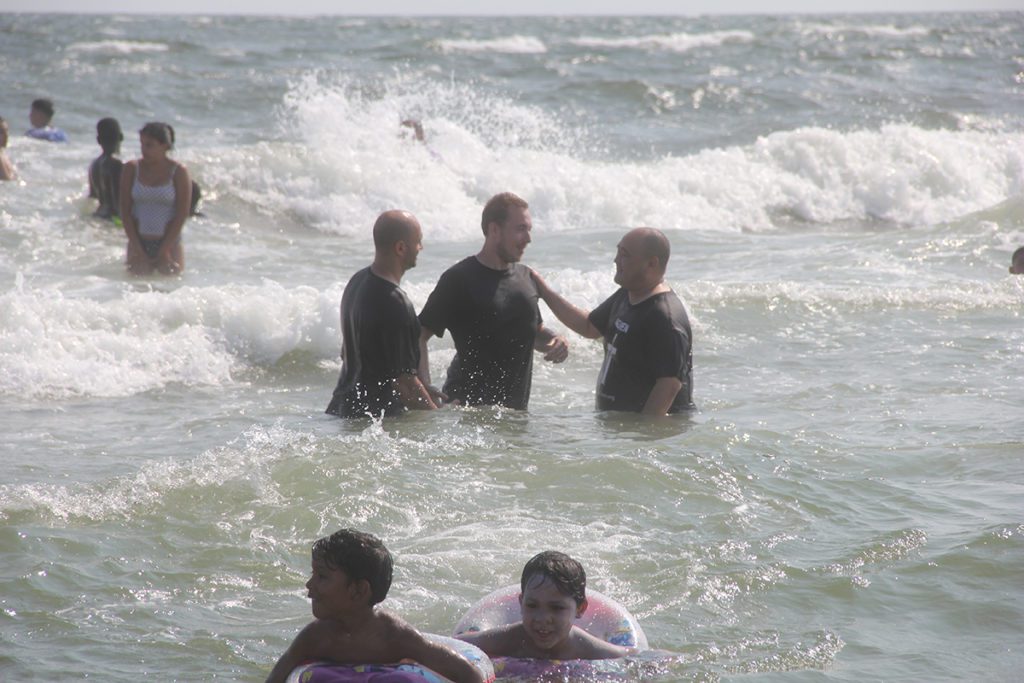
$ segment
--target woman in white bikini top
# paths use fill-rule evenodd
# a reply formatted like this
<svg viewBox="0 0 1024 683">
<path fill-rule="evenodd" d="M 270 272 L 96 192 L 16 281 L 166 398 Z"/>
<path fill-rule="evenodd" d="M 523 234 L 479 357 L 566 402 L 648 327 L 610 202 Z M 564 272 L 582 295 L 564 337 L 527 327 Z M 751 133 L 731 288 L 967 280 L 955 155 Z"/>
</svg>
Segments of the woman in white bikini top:
<svg viewBox="0 0 1024 683">
<path fill-rule="evenodd" d="M 184 269 L 184 253 L 180 235 L 189 213 L 191 194 L 191 180 L 186 167 L 170 158 L 168 154 L 174 143 L 174 130 L 167 124 L 151 121 L 140 130 L 141 158 L 125 164 L 120 187 L 121 215 L 128 242 L 126 260 L 129 272 L 139 275 L 149 274 L 156 270 L 164 274 L 178 274 Z"/>
</svg>

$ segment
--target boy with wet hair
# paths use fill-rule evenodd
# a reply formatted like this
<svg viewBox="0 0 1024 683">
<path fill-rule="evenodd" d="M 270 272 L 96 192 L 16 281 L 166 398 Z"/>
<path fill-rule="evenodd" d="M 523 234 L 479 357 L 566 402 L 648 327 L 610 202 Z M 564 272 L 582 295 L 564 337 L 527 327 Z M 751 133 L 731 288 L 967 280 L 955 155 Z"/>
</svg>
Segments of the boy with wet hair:
<svg viewBox="0 0 1024 683">
<path fill-rule="evenodd" d="M 41 98 L 33 101 L 30 108 L 29 119 L 32 127 L 26 132 L 26 136 L 37 139 L 53 142 L 68 142 L 68 138 L 64 131 L 50 125 L 55 112 L 53 103 L 50 99 Z"/>
<path fill-rule="evenodd" d="M 386 597 L 392 581 L 393 559 L 383 543 L 375 536 L 350 529 L 343 529 L 315 542 L 312 549 L 312 575 L 306 584 L 315 619 L 301 630 L 266 679 L 267 683 L 284 683 L 291 671 L 301 664 L 317 660 L 329 660 L 342 664 L 396 664 L 403 660 L 412 660 L 458 683 L 482 683 L 485 679 L 476 668 L 449 648 L 430 641 L 413 627 L 398 617 L 375 607 Z"/>
<path fill-rule="evenodd" d="M 490 656 L 556 660 L 589 659 L 609 659 L 623 657 L 630 653 L 629 649 L 606 642 L 572 623 L 584 614 L 587 608 L 585 571 L 580 563 L 564 553 L 556 551 L 546 551 L 536 555 L 527 562 L 521 575 L 519 600 L 522 618 L 520 622 L 474 633 L 464 633 L 456 636 L 478 647 Z"/>
</svg>

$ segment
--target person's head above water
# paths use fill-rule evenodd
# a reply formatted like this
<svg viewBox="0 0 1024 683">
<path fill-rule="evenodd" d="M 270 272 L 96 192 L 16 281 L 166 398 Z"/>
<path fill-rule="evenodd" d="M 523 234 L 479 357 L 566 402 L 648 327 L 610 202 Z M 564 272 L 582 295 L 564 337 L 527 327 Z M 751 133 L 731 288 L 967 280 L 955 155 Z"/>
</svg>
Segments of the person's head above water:
<svg viewBox="0 0 1024 683">
<path fill-rule="evenodd" d="M 573 599 L 578 608 L 586 602 L 586 575 L 583 566 L 577 561 L 564 553 L 556 551 L 544 551 L 531 558 L 526 564 L 522 572 L 520 584 L 521 592 L 525 595 L 529 587 L 535 587 L 546 581 L 551 582 L 562 594 Z"/>
<path fill-rule="evenodd" d="M 1012 274 L 1024 275 L 1024 247 L 1021 247 L 1015 250 L 1011 258 L 1011 264 L 1008 271 Z"/>
<path fill-rule="evenodd" d="M 119 123 L 116 118 L 101 118 L 97 123 L 97 141 L 105 153 L 110 154 L 114 154 L 118 152 L 124 136 Z"/>
<path fill-rule="evenodd" d="M 393 558 L 380 539 L 370 534 L 350 529 L 342 529 L 328 536 L 317 540 L 312 546 L 312 559 L 315 567 L 320 562 L 329 570 L 340 570 L 350 582 L 366 581 L 369 586 L 369 605 L 375 605 L 385 599 L 391 586 L 393 573 Z"/>
<path fill-rule="evenodd" d="M 50 124 L 55 112 L 53 101 L 45 98 L 40 98 L 33 101 L 31 105 L 29 117 L 31 125 L 35 128 L 42 128 Z"/>
</svg>

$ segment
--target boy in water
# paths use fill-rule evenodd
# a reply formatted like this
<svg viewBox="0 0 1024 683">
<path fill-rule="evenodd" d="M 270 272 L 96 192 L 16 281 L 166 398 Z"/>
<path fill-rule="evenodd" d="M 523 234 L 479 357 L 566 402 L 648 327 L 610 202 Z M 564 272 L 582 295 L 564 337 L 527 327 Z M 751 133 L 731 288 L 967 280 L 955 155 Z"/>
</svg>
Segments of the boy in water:
<svg viewBox="0 0 1024 683">
<path fill-rule="evenodd" d="M 93 161 L 89 168 L 89 196 L 98 200 L 99 204 L 93 215 L 107 219 L 119 219 L 119 185 L 123 162 L 115 155 L 119 154 L 123 135 L 119 122 L 113 118 L 103 118 L 97 122 L 97 135 L 96 139 L 102 150 L 102 154 Z"/>
<path fill-rule="evenodd" d="M 32 127 L 26 133 L 27 137 L 53 142 L 68 142 L 68 138 L 64 131 L 51 125 L 55 110 L 52 100 L 41 98 L 33 101 L 30 110 L 29 119 Z"/>
<path fill-rule="evenodd" d="M 517 623 L 479 632 L 458 634 L 458 638 L 477 646 L 490 656 L 501 656 L 519 658 L 565 660 L 580 659 L 609 659 L 623 657 L 630 653 L 629 649 L 603 641 L 575 625 L 573 621 L 581 617 L 587 608 L 585 571 L 580 563 L 567 555 L 556 551 L 545 551 L 531 558 L 524 567 L 521 578 L 521 593 L 519 598 L 522 620 Z"/>
<path fill-rule="evenodd" d="M 312 576 L 306 584 L 315 619 L 303 628 L 276 664 L 267 679 L 267 683 L 283 683 L 295 666 L 315 660 L 330 660 L 343 664 L 396 664 L 402 660 L 412 660 L 458 683 L 482 683 L 484 679 L 478 670 L 452 650 L 428 640 L 414 628 L 396 616 L 374 607 L 386 597 L 392 581 L 393 559 L 383 543 L 374 536 L 349 529 L 343 529 L 315 542 L 312 549 Z"/>
</svg>

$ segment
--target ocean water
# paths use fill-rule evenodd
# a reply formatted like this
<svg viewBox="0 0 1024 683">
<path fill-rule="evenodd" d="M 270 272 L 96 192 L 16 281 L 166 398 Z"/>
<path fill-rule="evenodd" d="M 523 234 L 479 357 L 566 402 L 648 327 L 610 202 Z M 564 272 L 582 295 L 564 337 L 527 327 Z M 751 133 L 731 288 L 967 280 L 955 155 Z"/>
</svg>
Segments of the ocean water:
<svg viewBox="0 0 1024 683">
<path fill-rule="evenodd" d="M 1024 663 L 1024 279 L 1007 274 L 1011 251 L 1024 243 L 1024 13 L 898 15 L 460 19 L 0 15 L 0 112 L 12 125 L 10 153 L 21 179 L 0 185 L 0 537 L 0 680 L 261 680 L 310 615 L 304 589 L 311 541 L 345 525 L 381 535 L 397 559 L 388 606 L 427 632 L 448 633 L 472 602 L 515 579 L 528 556 L 555 547 L 582 559 L 594 587 L 628 606 L 663 656 L 631 662 L 627 678 L 672 681 L 1019 681 Z M 674 245 L 667 280 L 687 304 L 694 330 L 695 415 L 659 421 L 593 411 L 593 383 L 603 355 L 598 344 L 570 335 L 571 358 L 560 366 L 537 361 L 530 410 L 454 409 L 384 421 L 343 421 L 323 414 L 340 368 L 338 305 L 346 280 L 371 260 L 370 225 L 382 209 L 411 209 L 425 226 L 425 251 L 402 285 L 419 308 L 444 268 L 480 248 L 479 212 L 489 195 L 512 190 L 529 200 L 536 228 L 524 260 L 579 306 L 593 307 L 612 292 L 614 244 L 629 226 L 652 225 L 665 230 Z M 187 270 L 181 278 L 128 278 L 123 269 L 124 234 L 90 216 L 85 167 L 97 153 L 94 122 L 115 115 L 127 132 L 122 157 L 138 156 L 137 130 L 148 120 L 168 120 L 178 131 L 178 155 L 205 189 L 204 213 L 185 227 Z M 53 96 L 70 145 L 45 144 L 21 138 L 32 98 Z M 453 352 L 448 338 L 431 343 L 432 373 L 441 377 Z M 398 123 L 409 116 L 423 121 L 427 143 L 416 143 Z"/>
</svg>

